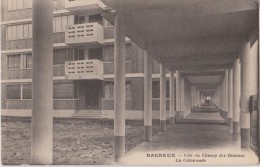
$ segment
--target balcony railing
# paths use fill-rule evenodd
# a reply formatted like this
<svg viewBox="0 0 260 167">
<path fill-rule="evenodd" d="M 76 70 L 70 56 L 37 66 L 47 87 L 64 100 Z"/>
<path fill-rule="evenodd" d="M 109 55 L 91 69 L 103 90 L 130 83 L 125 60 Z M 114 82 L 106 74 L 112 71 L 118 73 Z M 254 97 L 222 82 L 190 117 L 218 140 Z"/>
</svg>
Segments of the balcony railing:
<svg viewBox="0 0 260 167">
<path fill-rule="evenodd" d="M 103 62 L 99 60 L 95 59 L 91 59 L 93 60 L 85 60 L 69 61 L 65 62 L 65 77 L 66 79 L 75 80 L 92 79 L 103 80 Z"/>
<path fill-rule="evenodd" d="M 65 0 L 65 8 L 68 10 L 77 14 L 85 15 L 94 14 L 100 13 L 106 6 L 104 4 L 101 0 Z"/>
<path fill-rule="evenodd" d="M 96 22 L 97 23 L 92 23 L 80 24 L 68 26 L 66 27 L 65 36 L 65 43 L 69 45 L 83 45 L 88 44 L 89 46 L 92 45 L 96 46 L 101 45 L 103 44 L 104 38 L 104 33 L 103 26 Z"/>
</svg>

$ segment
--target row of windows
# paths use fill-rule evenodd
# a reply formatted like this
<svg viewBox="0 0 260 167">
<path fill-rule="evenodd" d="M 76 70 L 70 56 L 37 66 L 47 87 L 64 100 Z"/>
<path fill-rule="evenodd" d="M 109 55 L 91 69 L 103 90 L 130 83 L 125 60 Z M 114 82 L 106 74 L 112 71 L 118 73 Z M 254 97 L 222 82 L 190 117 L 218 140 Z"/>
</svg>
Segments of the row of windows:
<svg viewBox="0 0 260 167">
<path fill-rule="evenodd" d="M 23 9 L 32 8 L 32 0 L 6 0 L 7 2 L 7 6 L 6 6 L 8 11 Z M 65 1 L 63 0 L 52 0 L 54 1 L 53 6 L 54 6 L 54 10 L 63 9 L 64 9 L 65 3 Z"/>
<path fill-rule="evenodd" d="M 66 26 L 71 25 L 75 24 L 74 23 L 74 15 L 69 15 L 67 16 L 57 16 L 53 18 L 53 32 L 64 32 L 66 27 Z"/>
<path fill-rule="evenodd" d="M 153 81 L 152 84 L 152 98 L 160 98 L 160 81 Z M 169 89 L 169 81 L 166 81 L 166 98 L 169 98 L 170 94 Z"/>
<path fill-rule="evenodd" d="M 6 31 L 6 40 L 12 40 L 23 39 L 32 38 L 32 25 L 31 23 L 27 23 L 25 24 L 21 24 L 17 25 L 7 26 Z M 54 33 L 59 32 L 64 32 L 67 25 L 73 25 L 74 23 L 74 17 L 73 15 L 70 15 L 66 16 L 58 16 L 53 18 L 53 31 Z"/>
<path fill-rule="evenodd" d="M 56 65 L 65 64 L 65 61 L 82 60 L 84 60 L 84 50 L 78 49 L 67 48 L 64 48 L 60 49 L 54 49 L 53 54 L 53 65 Z M 24 54 L 19 54 L 7 55 L 6 68 L 7 69 L 23 69 L 32 68 L 32 53 L 22 53 Z"/>
<path fill-rule="evenodd" d="M 68 83 L 54 83 L 53 89 L 54 99 L 78 99 L 78 84 Z M 30 84 L 25 84 L 21 85 L 7 85 L 7 99 L 32 99 L 32 85 Z M 106 81 L 108 82 L 104 82 L 104 92 L 103 97 L 106 98 L 114 98 L 114 82 L 112 81 Z M 155 98 L 159 98 L 160 94 L 160 90 L 159 81 L 153 81 L 152 86 L 152 97 Z M 131 94 L 132 90 L 131 82 L 127 81 L 126 84 L 126 98 L 131 98 Z M 166 85 L 166 92 L 168 92 L 165 97 L 169 98 L 169 83 L 167 80 Z"/>
<path fill-rule="evenodd" d="M 32 8 L 32 0 L 7 0 L 7 9 L 8 11 L 15 10 L 30 8 Z"/>
<path fill-rule="evenodd" d="M 8 55 L 7 54 L 6 68 L 9 69 L 18 69 L 22 68 L 23 69 L 32 68 L 32 54 L 30 53 L 26 53 L 22 54 Z"/>
<path fill-rule="evenodd" d="M 112 82 L 105 82 L 104 85 L 104 98 L 113 98 L 114 96 L 114 82 L 110 81 Z M 152 84 L 152 98 L 160 98 L 160 81 L 153 81 Z M 131 98 L 131 82 L 126 82 L 126 98 Z M 169 98 L 169 81 L 167 81 L 166 84 L 166 98 Z"/>
<path fill-rule="evenodd" d="M 6 31 L 6 40 L 12 40 L 21 39 L 32 38 L 32 24 L 26 23 L 28 24 L 23 24 L 17 25 L 7 26 Z"/>
<path fill-rule="evenodd" d="M 53 98 L 56 99 L 77 99 L 78 97 L 78 84 L 68 83 L 54 83 L 53 86 Z M 21 85 L 7 85 L 7 99 L 32 99 L 32 84 L 23 84 Z"/>
<path fill-rule="evenodd" d="M 85 54 L 84 49 L 66 48 L 60 48 L 58 49 L 54 49 L 53 52 L 53 65 L 60 65 L 65 64 L 65 61 L 82 60 L 86 59 L 85 58 Z M 30 53 L 22 53 L 24 54 L 19 54 L 7 55 L 7 63 L 6 68 L 9 69 L 21 69 L 32 68 L 32 54 Z M 91 59 L 97 59 L 102 60 L 102 49 L 100 48 L 89 48 L 88 51 L 88 58 Z M 22 65 L 21 63 L 22 61 Z"/>
<path fill-rule="evenodd" d="M 104 85 L 104 96 L 102 97 L 107 98 L 114 98 L 114 82 L 110 81 L 111 82 L 105 82 Z M 126 98 L 131 98 L 131 88 L 132 90 L 131 86 L 131 82 L 127 81 L 126 84 L 125 88 L 126 86 L 125 94 L 126 92 Z"/>
</svg>

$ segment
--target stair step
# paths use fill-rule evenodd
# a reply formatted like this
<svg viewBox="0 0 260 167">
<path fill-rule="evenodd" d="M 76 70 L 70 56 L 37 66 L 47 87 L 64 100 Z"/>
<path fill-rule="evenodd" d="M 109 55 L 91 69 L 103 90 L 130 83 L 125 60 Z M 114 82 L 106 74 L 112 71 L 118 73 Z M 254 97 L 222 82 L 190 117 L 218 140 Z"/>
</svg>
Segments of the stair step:
<svg viewBox="0 0 260 167">
<path fill-rule="evenodd" d="M 79 111 L 73 115 L 73 118 L 102 118 L 102 112 L 98 111 Z"/>
</svg>

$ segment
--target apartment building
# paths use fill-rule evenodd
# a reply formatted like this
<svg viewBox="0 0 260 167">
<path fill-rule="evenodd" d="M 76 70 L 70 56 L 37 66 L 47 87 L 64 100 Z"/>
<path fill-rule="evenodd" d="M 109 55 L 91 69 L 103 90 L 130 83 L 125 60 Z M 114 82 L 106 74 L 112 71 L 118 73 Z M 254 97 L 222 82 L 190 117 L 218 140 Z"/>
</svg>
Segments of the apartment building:
<svg viewBox="0 0 260 167">
<path fill-rule="evenodd" d="M 53 101 L 54 117 L 78 117 L 101 118 L 113 118 L 114 100 L 114 68 L 114 26 L 102 17 L 102 13 L 106 7 L 100 0 L 53 0 Z M 32 5 L 32 0 L 2 0 L 1 11 L 1 33 L 2 37 L 1 46 L 1 82 L 1 96 L 2 116 L 31 116 L 32 102 Z M 144 107 L 144 51 L 140 48 L 128 38 L 126 38 L 126 105 L 126 119 L 142 119 Z M 152 87 L 153 97 L 153 118 L 159 118 L 159 104 L 160 89 L 159 74 L 160 70 L 158 62 L 153 61 L 153 83 Z M 167 79 L 167 105 L 166 109 L 169 110 L 169 82 Z M 186 80 L 186 84 L 190 84 Z"/>
</svg>

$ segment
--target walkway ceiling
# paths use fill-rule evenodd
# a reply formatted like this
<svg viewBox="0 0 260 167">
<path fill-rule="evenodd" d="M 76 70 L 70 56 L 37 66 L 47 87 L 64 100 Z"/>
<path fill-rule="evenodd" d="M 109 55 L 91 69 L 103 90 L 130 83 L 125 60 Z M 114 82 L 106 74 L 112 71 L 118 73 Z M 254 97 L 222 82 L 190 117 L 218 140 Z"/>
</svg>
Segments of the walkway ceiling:
<svg viewBox="0 0 260 167">
<path fill-rule="evenodd" d="M 202 84 L 213 87 L 221 81 L 224 72 L 218 70 L 229 68 L 238 56 L 242 43 L 258 33 L 258 0 L 127 0 L 122 3 L 123 12 L 125 16 L 127 36 L 145 50 L 147 46 L 149 55 L 159 62 L 164 64 L 167 69 L 174 70 L 179 70 L 185 73 L 186 77 L 192 84 L 196 85 Z M 107 6 L 117 10 L 119 9 L 118 0 L 102 0 Z M 104 12 L 103 16 L 113 24 L 114 13 Z M 204 74 L 211 70 L 206 77 Z"/>
</svg>

